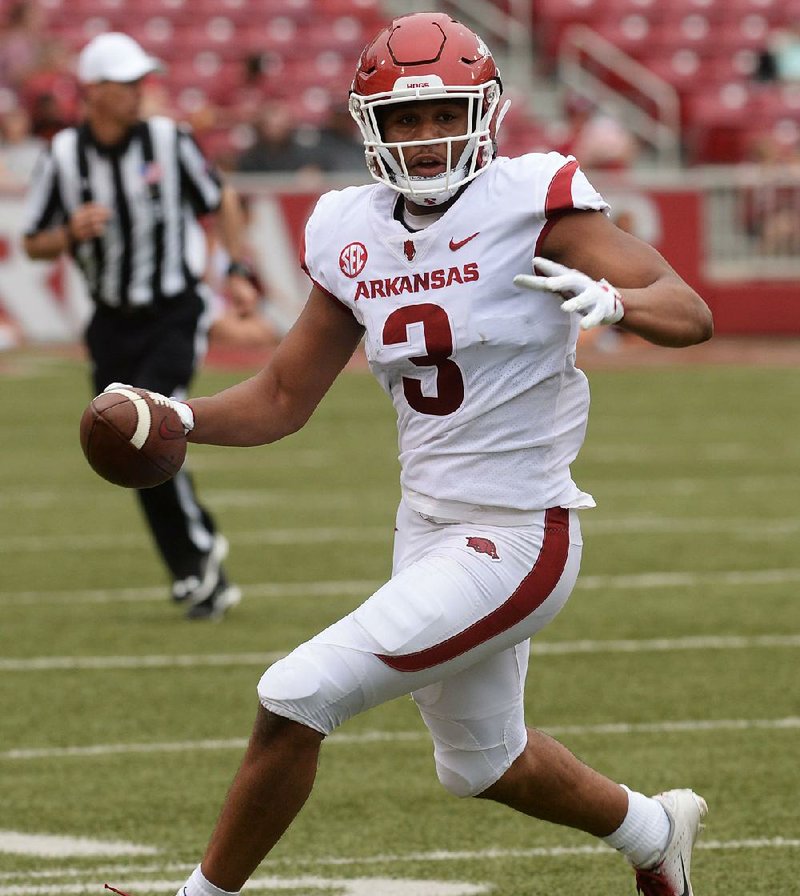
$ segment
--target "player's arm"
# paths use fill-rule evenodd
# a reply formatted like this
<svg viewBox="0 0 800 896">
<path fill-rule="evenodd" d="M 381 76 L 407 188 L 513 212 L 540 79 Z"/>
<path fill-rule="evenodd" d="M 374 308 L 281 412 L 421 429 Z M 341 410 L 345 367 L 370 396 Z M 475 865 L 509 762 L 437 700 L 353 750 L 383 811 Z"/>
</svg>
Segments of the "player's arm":
<svg viewBox="0 0 800 896">
<path fill-rule="evenodd" d="M 624 311 L 617 325 L 658 345 L 679 347 L 703 342 L 711 337 L 713 330 L 711 313 L 704 301 L 671 267 L 653 247 L 619 228 L 600 212 L 581 211 L 565 214 L 555 222 L 540 248 L 540 256 L 581 272 L 598 281 L 603 279 L 619 291 Z"/>
<path fill-rule="evenodd" d="M 27 256 L 33 260 L 48 260 L 56 258 L 63 253 L 71 250 L 73 242 L 68 223 L 32 234 L 23 236 L 23 248 Z"/>
<path fill-rule="evenodd" d="M 85 203 L 77 208 L 65 223 L 25 236 L 23 240 L 23 247 L 29 258 L 36 260 L 55 258 L 63 252 L 69 252 L 75 244 L 102 236 L 112 212 L 106 207 L 97 203 Z"/>
<path fill-rule="evenodd" d="M 220 206 L 217 212 L 220 239 L 231 260 L 228 273 L 229 289 L 233 303 L 238 313 L 244 316 L 252 312 L 258 301 L 259 295 L 254 283 L 254 277 L 244 256 L 244 248 L 246 223 L 238 192 L 230 185 L 222 186 Z"/>
<path fill-rule="evenodd" d="M 211 397 L 192 399 L 190 403 L 194 413 L 194 428 L 188 438 L 195 442 L 223 445 L 250 446 L 273 442 L 301 428 L 309 418 L 355 350 L 363 334 L 363 328 L 347 310 L 315 285 L 304 309 L 293 327 L 278 346 L 268 364 L 256 375 Z"/>
</svg>

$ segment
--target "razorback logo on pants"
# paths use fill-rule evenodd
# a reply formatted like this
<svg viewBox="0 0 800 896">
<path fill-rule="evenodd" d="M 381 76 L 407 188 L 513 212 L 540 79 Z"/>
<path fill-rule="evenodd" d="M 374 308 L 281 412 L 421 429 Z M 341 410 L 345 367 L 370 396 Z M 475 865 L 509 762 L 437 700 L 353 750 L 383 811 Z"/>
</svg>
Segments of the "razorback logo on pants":
<svg viewBox="0 0 800 896">
<path fill-rule="evenodd" d="M 487 554 L 492 560 L 500 560 L 496 547 L 494 542 L 484 537 L 479 537 L 471 536 L 467 538 L 467 546 L 480 554 Z"/>
</svg>

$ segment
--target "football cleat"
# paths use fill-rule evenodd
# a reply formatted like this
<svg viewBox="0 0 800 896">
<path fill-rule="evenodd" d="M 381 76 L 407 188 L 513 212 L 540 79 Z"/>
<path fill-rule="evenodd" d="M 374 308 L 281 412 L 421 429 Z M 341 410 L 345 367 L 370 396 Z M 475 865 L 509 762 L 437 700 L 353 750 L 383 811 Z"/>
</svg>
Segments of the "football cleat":
<svg viewBox="0 0 800 896">
<path fill-rule="evenodd" d="M 210 596 L 218 587 L 222 577 L 222 561 L 226 558 L 229 548 L 227 539 L 220 534 L 216 534 L 210 551 L 203 559 L 199 575 L 192 575 L 182 579 L 173 580 L 171 595 L 173 602 L 181 603 L 188 600 L 193 604 L 200 603 Z"/>
<path fill-rule="evenodd" d="M 218 587 L 206 598 L 198 602 L 193 602 L 186 612 L 186 618 L 192 620 L 206 620 L 215 621 L 221 619 L 227 610 L 241 602 L 241 590 L 237 586 L 229 584 L 223 578 L 219 582 Z"/>
<path fill-rule="evenodd" d="M 702 820 L 707 813 L 707 805 L 704 799 L 689 789 L 675 789 L 658 794 L 653 797 L 664 807 L 670 822 L 670 835 L 663 853 L 655 865 L 647 869 L 636 868 L 637 893 L 643 896 L 694 896 L 690 880 L 690 870 L 693 847 L 702 826 Z"/>
</svg>

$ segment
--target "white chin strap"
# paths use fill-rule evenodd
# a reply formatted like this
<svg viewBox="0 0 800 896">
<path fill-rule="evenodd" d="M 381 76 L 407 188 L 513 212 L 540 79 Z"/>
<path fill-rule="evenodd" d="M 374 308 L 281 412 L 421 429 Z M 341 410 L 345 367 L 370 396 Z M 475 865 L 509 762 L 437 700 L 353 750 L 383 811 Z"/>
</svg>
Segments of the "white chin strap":
<svg viewBox="0 0 800 896">
<path fill-rule="evenodd" d="M 439 175 L 428 177 L 407 175 L 402 173 L 393 173 L 389 185 L 417 205 L 434 207 L 445 203 L 454 197 L 463 186 L 484 170 L 486 166 L 476 171 L 470 177 L 466 167 L 462 166 Z"/>
<path fill-rule="evenodd" d="M 408 199 L 420 205 L 434 207 L 445 203 L 452 199 L 468 180 L 466 176 L 466 168 L 461 167 L 446 174 L 428 178 L 420 177 L 399 178 L 398 186 L 402 186 L 403 179 L 407 189 L 403 190 Z M 455 180 L 455 186 L 448 185 Z"/>
</svg>

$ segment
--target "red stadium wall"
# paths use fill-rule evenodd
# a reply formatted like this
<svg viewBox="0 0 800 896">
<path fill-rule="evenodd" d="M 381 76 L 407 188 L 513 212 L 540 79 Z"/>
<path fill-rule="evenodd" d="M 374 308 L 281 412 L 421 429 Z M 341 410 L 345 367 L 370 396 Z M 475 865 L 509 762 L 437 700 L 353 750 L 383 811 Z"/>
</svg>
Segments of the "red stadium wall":
<svg viewBox="0 0 800 896">
<path fill-rule="evenodd" d="M 612 208 L 612 216 L 627 208 L 640 209 L 629 221 L 629 229 L 656 247 L 682 277 L 686 279 L 708 303 L 714 313 L 716 334 L 800 335 L 800 279 L 793 278 L 765 280 L 759 277 L 720 280 L 709 273 L 704 190 L 694 187 L 680 188 L 634 189 L 598 183 L 601 193 L 608 198 Z"/>
<path fill-rule="evenodd" d="M 691 188 L 638 189 L 598 186 L 612 205 L 612 215 L 632 211 L 624 225 L 654 245 L 686 280 L 706 299 L 714 312 L 717 334 L 800 335 L 800 283 L 797 279 L 717 281 L 708 275 L 702 190 Z M 34 342 L 68 341 L 78 338 L 90 308 L 79 278 L 69 263 L 31 263 L 21 251 L 19 225 L 23 217 L 23 198 L 18 194 L 0 194 L 0 326 L 12 327 Z M 253 197 L 251 241 L 258 252 L 264 281 L 281 305 L 280 313 L 288 324 L 300 310 L 308 290 L 307 278 L 300 270 L 298 260 L 304 223 L 322 189 L 304 190 L 255 186 L 250 181 L 246 187 Z"/>
</svg>

